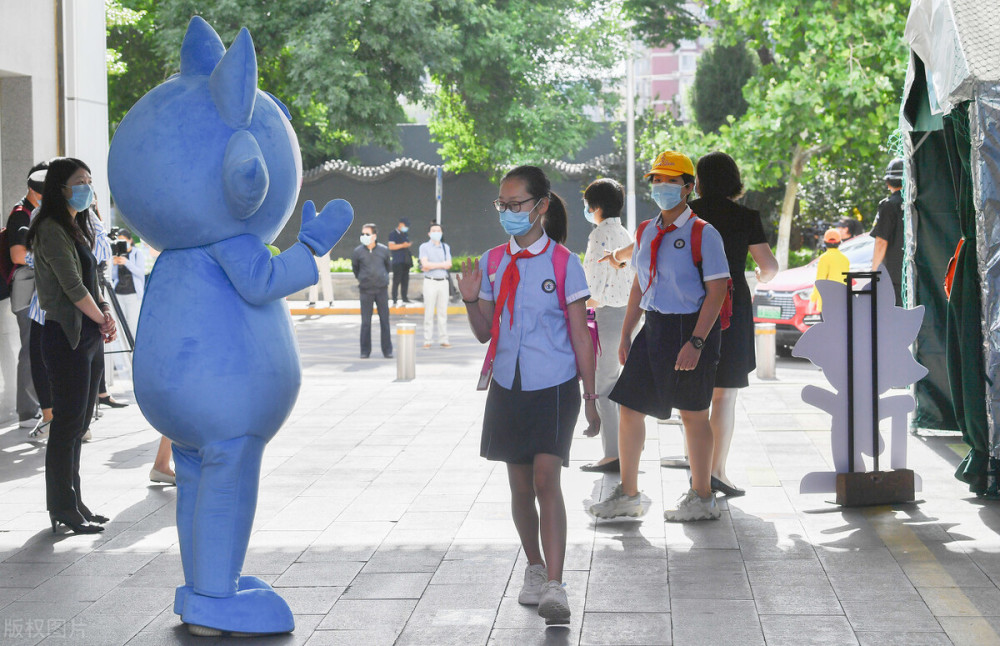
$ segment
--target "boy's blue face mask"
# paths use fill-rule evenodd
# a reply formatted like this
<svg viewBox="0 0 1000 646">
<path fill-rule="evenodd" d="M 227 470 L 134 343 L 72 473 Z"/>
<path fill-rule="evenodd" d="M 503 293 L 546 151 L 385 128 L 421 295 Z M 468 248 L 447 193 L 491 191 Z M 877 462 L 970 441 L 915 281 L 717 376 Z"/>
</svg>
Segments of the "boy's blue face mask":
<svg viewBox="0 0 1000 646">
<path fill-rule="evenodd" d="M 684 185 L 663 182 L 663 183 L 653 184 L 651 190 L 651 196 L 661 210 L 669 210 L 680 204 L 683 198 L 682 190 Z"/>
</svg>

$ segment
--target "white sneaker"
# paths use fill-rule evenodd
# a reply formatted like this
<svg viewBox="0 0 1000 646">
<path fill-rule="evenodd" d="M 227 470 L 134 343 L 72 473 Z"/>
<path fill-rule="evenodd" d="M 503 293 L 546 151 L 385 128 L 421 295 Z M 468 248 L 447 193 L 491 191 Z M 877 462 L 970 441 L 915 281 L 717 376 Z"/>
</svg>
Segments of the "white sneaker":
<svg viewBox="0 0 1000 646">
<path fill-rule="evenodd" d="M 599 518 L 614 518 L 623 516 L 638 517 L 645 515 L 649 507 L 649 499 L 640 492 L 633 496 L 625 495 L 620 482 L 608 498 L 598 503 L 593 504 L 589 509 L 591 514 Z"/>
<path fill-rule="evenodd" d="M 86 433 L 82 436 L 82 441 L 86 441 L 88 442 L 92 440 L 92 435 L 91 430 L 88 429 Z"/>
<path fill-rule="evenodd" d="M 684 522 L 702 520 L 717 519 L 721 518 L 721 511 L 718 506 L 714 492 L 706 499 L 701 498 L 692 487 L 688 492 L 681 497 L 673 508 L 664 511 L 664 520 L 675 522 Z"/>
<path fill-rule="evenodd" d="M 33 441 L 43 441 L 47 439 L 49 435 L 49 427 L 52 420 L 45 421 L 39 420 L 38 424 L 28 434 L 29 439 Z"/>
<path fill-rule="evenodd" d="M 563 624 L 569 624 L 571 615 L 565 585 L 555 580 L 551 580 L 546 582 L 542 588 L 541 596 L 538 606 L 538 614 L 546 620 L 546 625 Z"/>
<path fill-rule="evenodd" d="M 523 585 L 518 597 L 518 603 L 525 605 L 538 605 L 541 595 L 543 586 L 547 583 L 547 571 L 545 566 L 540 564 L 528 565 L 525 570 Z"/>
</svg>

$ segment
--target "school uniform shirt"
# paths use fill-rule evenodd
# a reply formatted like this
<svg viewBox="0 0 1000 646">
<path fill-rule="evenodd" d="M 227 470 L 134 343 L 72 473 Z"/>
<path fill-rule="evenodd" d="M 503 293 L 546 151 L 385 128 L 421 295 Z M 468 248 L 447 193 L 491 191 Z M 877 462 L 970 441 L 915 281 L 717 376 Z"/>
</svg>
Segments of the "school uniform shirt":
<svg viewBox="0 0 1000 646">
<path fill-rule="evenodd" d="M 610 262 L 599 262 L 607 253 L 629 245 L 632 241 L 628 232 L 620 223 L 618 218 L 607 218 L 595 227 L 588 237 L 588 245 L 583 262 L 583 266 L 591 292 L 591 297 L 598 302 L 598 307 L 623 307 L 627 305 L 634 274 L 630 266 L 620 269 L 612 266 Z"/>
<path fill-rule="evenodd" d="M 556 244 L 543 233 L 540 239 L 527 248 L 537 256 L 517 260 L 520 279 L 514 297 L 513 317 L 508 318 L 506 304 L 500 320 L 497 351 L 493 366 L 493 377 L 499 386 L 509 390 L 513 385 L 516 365 L 519 369 L 522 391 L 533 391 L 559 385 L 574 378 L 577 374 L 576 357 L 570 341 L 565 318 L 558 301 L 553 260 L 553 254 Z M 488 275 L 488 253 L 481 257 L 479 263 L 483 275 L 479 298 L 495 303 L 499 296 L 502 278 L 512 256 L 522 250 L 512 236 L 509 241 L 509 254 L 505 253 L 494 275 Z M 567 304 L 590 297 L 585 274 L 578 256 L 571 253 L 567 262 L 565 284 L 565 296 Z"/>
<path fill-rule="evenodd" d="M 702 260 L 703 280 L 693 261 L 690 246 L 692 227 L 692 211 L 688 207 L 673 223 L 678 228 L 663 235 L 659 248 L 655 281 L 650 285 L 650 263 L 651 245 L 662 219 L 659 215 L 645 226 L 641 238 L 636 238 L 636 250 L 632 258 L 632 266 L 636 272 L 640 289 L 644 291 L 640 303 L 641 310 L 659 312 L 665 314 L 686 314 L 699 311 L 705 295 L 704 281 L 728 278 L 730 274 L 721 236 L 715 228 L 706 223 L 702 232 Z"/>
</svg>

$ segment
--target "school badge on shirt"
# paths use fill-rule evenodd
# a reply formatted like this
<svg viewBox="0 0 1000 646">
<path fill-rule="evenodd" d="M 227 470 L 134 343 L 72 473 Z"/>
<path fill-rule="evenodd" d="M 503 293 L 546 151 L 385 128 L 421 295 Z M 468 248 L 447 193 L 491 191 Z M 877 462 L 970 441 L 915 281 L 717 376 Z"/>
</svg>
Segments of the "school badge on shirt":
<svg viewBox="0 0 1000 646">
<path fill-rule="evenodd" d="M 680 249 L 684 248 L 686 242 L 682 239 L 678 239 L 674 241 L 674 246 L 676 249 Z"/>
<path fill-rule="evenodd" d="M 550 279 L 546 279 L 542 284 L 542 288 L 544 292 L 549 293 L 554 292 L 556 288 L 556 284 L 554 280 Z"/>
</svg>

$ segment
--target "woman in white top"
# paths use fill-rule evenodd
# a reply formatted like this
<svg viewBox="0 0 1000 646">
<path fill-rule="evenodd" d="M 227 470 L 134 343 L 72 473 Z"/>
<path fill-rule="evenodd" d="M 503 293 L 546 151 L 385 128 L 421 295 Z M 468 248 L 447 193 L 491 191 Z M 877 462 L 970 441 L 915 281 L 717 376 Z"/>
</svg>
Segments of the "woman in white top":
<svg viewBox="0 0 1000 646">
<path fill-rule="evenodd" d="M 619 222 L 624 200 L 624 193 L 620 184 L 612 179 L 600 179 L 591 183 L 584 192 L 584 218 L 596 226 L 590 234 L 583 265 L 591 295 L 586 306 L 595 308 L 600 343 L 603 350 L 597 359 L 596 378 L 597 408 L 602 421 L 600 433 L 602 437 L 604 456 L 598 462 L 581 466 L 582 471 L 619 472 L 618 427 L 619 415 L 618 404 L 607 398 L 618 379 L 621 367 L 614 349 L 619 340 L 634 272 L 631 267 L 620 270 L 600 261 L 607 253 L 631 243 L 631 236 Z"/>
</svg>

